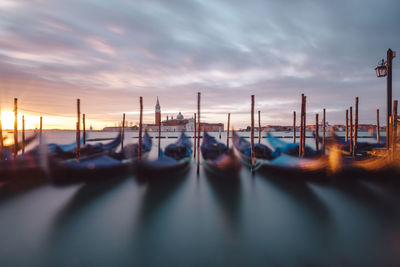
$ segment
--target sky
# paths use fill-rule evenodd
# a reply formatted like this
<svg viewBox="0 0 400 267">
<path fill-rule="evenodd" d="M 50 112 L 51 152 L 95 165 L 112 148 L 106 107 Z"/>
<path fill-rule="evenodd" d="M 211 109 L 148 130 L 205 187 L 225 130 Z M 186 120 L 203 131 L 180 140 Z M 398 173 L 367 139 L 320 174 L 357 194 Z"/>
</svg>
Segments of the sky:
<svg viewBox="0 0 400 267">
<path fill-rule="evenodd" d="M 201 92 L 202 121 L 227 123 L 227 112 L 231 112 L 231 124 L 237 128 L 249 126 L 251 95 L 255 95 L 256 111 L 260 109 L 262 125 L 291 125 L 293 111 L 300 112 L 300 93 L 307 95 L 307 122 L 315 122 L 315 115 L 325 107 L 329 124 L 344 123 L 345 109 L 354 104 L 355 96 L 359 97 L 360 123 L 376 123 L 376 108 L 381 110 L 381 123 L 385 123 L 386 99 L 386 78 L 376 78 L 374 69 L 380 59 L 385 58 L 387 49 L 400 50 L 400 0 L 295 1 L 283 0 L 276 1 L 202 0 L 194 1 L 162 0 L 158 1 L 146 0 L 67 0 L 1 0 L 0 5 L 0 100 L 3 128 L 12 127 L 12 107 L 14 97 L 18 98 L 19 120 L 24 113 L 28 128 L 38 127 L 40 114 L 43 118 L 44 128 L 74 128 L 76 121 L 76 99 L 81 98 L 81 111 L 86 114 L 87 124 L 99 129 L 107 125 L 112 126 L 122 119 L 122 113 L 126 113 L 128 122 L 138 123 L 139 117 L 139 96 L 144 98 L 144 122 L 153 123 L 156 97 L 159 96 L 163 120 L 167 115 L 175 117 L 180 110 L 185 117 L 191 117 L 197 108 L 197 92 Z M 399 56 L 393 60 L 393 99 L 400 99 Z"/>
</svg>

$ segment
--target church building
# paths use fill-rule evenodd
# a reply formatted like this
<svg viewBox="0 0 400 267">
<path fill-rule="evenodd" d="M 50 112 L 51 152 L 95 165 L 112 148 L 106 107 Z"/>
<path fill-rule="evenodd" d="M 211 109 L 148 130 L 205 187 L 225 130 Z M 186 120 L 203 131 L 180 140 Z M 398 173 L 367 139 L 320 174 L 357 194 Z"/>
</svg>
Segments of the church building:
<svg viewBox="0 0 400 267">
<path fill-rule="evenodd" d="M 184 118 L 180 111 L 174 120 L 172 115 L 170 119 L 168 115 L 165 120 L 161 122 L 161 109 L 158 96 L 155 107 L 155 124 L 144 124 L 144 129 L 148 131 L 158 131 L 159 124 L 161 124 L 161 131 L 168 132 L 179 132 L 183 131 L 192 132 L 194 131 L 194 117 L 188 118 Z M 201 122 L 200 127 L 200 131 L 207 131 L 211 132 L 224 131 L 224 123 L 205 123 Z"/>
</svg>

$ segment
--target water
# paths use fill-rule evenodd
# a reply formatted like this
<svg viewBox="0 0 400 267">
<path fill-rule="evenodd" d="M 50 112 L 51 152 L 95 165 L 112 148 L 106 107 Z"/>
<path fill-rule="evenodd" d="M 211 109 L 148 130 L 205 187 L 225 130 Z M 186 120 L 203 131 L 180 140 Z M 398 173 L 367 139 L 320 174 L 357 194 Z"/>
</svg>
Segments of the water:
<svg viewBox="0 0 400 267">
<path fill-rule="evenodd" d="M 180 179 L 172 177 L 162 182 L 139 183 L 133 176 L 122 179 L 112 179 L 95 183 L 58 188 L 48 184 L 39 186 L 0 202 L 0 266 L 268 266 L 318 265 L 331 266 L 379 266 L 399 263 L 400 241 L 400 229 L 399 188 L 359 181 L 342 182 L 332 185 L 314 184 L 284 177 L 253 175 L 244 167 L 237 179 L 222 180 L 207 176 L 202 168 L 198 177 L 194 165 L 186 176 Z M 68 143 L 74 141 L 74 132 L 45 132 L 47 142 Z M 117 133 L 90 132 L 90 138 L 111 137 Z M 126 142 L 137 142 L 136 133 L 128 132 Z M 162 147 L 177 139 L 162 139 Z M 157 154 L 155 141 L 151 157 Z M 313 139 L 307 139 L 308 143 L 313 144 Z M 176 132 L 167 135 L 177 136 Z"/>
</svg>

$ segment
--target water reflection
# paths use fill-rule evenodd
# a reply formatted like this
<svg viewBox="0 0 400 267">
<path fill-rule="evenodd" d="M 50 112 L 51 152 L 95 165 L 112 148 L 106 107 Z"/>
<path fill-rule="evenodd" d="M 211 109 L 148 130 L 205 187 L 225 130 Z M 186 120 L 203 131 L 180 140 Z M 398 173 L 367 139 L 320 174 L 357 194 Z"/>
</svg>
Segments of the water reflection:
<svg viewBox="0 0 400 267">
<path fill-rule="evenodd" d="M 289 199 L 293 199 L 296 204 L 301 206 L 312 215 L 314 220 L 317 220 L 321 223 L 328 225 L 331 221 L 331 216 L 330 212 L 328 208 L 316 193 L 309 187 L 308 182 L 302 179 L 298 179 L 297 177 L 286 177 L 271 175 L 263 175 L 262 177 L 267 180 L 279 190 L 285 193 Z"/>
<path fill-rule="evenodd" d="M 348 180 L 341 180 L 336 182 L 333 186 L 339 190 L 344 193 L 353 200 L 360 205 L 360 208 L 366 209 L 371 215 L 371 217 L 378 218 L 384 221 L 392 221 L 400 216 L 398 213 L 399 209 L 397 203 L 392 201 L 388 196 L 387 187 L 383 184 L 366 184 L 359 180 L 350 179 Z M 395 189 L 397 192 L 399 191 Z"/>
<path fill-rule="evenodd" d="M 229 177 L 220 176 L 216 173 L 205 171 L 208 183 L 211 189 L 212 194 L 214 198 L 219 204 L 222 221 L 224 225 L 223 229 L 226 229 L 231 237 L 235 236 L 238 229 L 237 228 L 240 223 L 240 216 L 241 188 L 241 182 L 240 177 L 236 175 Z"/>
<path fill-rule="evenodd" d="M 88 182 L 82 185 L 64 206 L 60 210 L 55 217 L 52 224 L 52 234 L 49 236 L 56 237 L 58 232 L 62 232 L 63 228 L 73 221 L 75 217 L 81 211 L 90 206 L 94 202 L 105 195 L 108 191 L 109 192 L 124 181 L 128 177 L 117 177 L 108 179 L 103 179 L 93 182 Z"/>
<path fill-rule="evenodd" d="M 143 177 L 138 178 L 139 183 L 146 186 L 145 192 L 142 200 L 138 218 L 137 218 L 139 226 L 144 228 L 148 227 L 151 222 L 157 214 L 158 209 L 163 205 L 168 205 L 168 199 L 173 193 L 181 185 L 184 180 L 186 176 L 186 172 L 180 175 L 172 177 L 164 177 L 161 179 L 156 179 L 153 177 L 150 179 L 146 179 Z"/>
<path fill-rule="evenodd" d="M 7 182 L 4 186 L 2 184 L 0 187 L 0 203 L 4 202 L 8 200 L 19 196 L 32 190 L 39 187 L 43 187 L 45 185 L 49 182 L 49 177 L 41 171 L 33 170 L 28 174 L 23 176 L 15 177 Z"/>
<path fill-rule="evenodd" d="M 343 265 L 348 266 L 397 264 L 400 250 L 400 206 L 400 187 L 394 183 L 365 182 L 360 180 L 336 181 L 328 185 L 310 183 L 295 177 L 254 174 L 244 167 L 238 176 L 227 179 L 207 173 L 202 165 L 199 176 L 194 163 L 187 174 L 180 177 L 166 177 L 162 180 L 139 180 L 135 177 L 119 180 L 105 180 L 66 188 L 40 187 L 4 202 L 0 206 L 1 237 L 0 266 L 34 265 L 43 266 L 111 266 L 250 266 Z M 174 139 L 165 139 L 165 145 Z"/>
</svg>

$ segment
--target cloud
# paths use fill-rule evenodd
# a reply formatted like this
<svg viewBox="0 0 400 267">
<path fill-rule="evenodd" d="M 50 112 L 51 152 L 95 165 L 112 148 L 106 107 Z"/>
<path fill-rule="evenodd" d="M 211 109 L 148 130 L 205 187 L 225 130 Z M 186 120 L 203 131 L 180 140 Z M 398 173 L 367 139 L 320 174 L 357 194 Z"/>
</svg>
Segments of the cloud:
<svg viewBox="0 0 400 267">
<path fill-rule="evenodd" d="M 108 45 L 106 41 L 102 40 L 99 38 L 94 37 L 90 37 L 85 39 L 86 43 L 88 43 L 91 48 L 101 53 L 112 56 L 116 55 L 116 53 L 113 48 L 109 45 Z"/>
<path fill-rule="evenodd" d="M 399 51 L 400 37 L 398 33 L 400 19 L 397 15 L 400 3 L 394 0 L 376 1 L 343 1 L 339 3 L 326 1 L 254 1 L 250 3 L 241 1 L 113 1 L 21 1 L 17 4 L 7 1 L 0 5 L 0 49 L 1 103 L 17 96 L 31 108 L 44 108 L 49 111 L 70 113 L 75 98 L 80 97 L 88 113 L 104 114 L 105 119 L 118 118 L 114 114 L 129 112 L 135 117 L 138 96 L 145 96 L 146 120 L 153 120 L 152 112 L 156 96 L 160 97 L 162 109 L 166 111 L 181 111 L 188 116 L 195 112 L 196 92 L 201 91 L 205 118 L 210 121 L 225 121 L 227 112 L 231 112 L 234 124 L 241 128 L 248 124 L 250 95 L 256 94 L 257 109 L 261 110 L 266 124 L 291 124 L 292 110 L 299 110 L 300 94 L 306 93 L 310 119 L 316 111 L 327 108 L 328 120 L 333 123 L 343 122 L 342 110 L 353 104 L 355 95 L 360 97 L 360 122 L 374 122 L 376 107 L 385 110 L 385 80 L 376 78 L 373 70 L 380 58 L 384 57 L 388 47 Z M 396 74 L 400 70 L 397 57 L 394 61 L 393 97 L 400 98 L 398 84 L 400 80 Z"/>
</svg>

